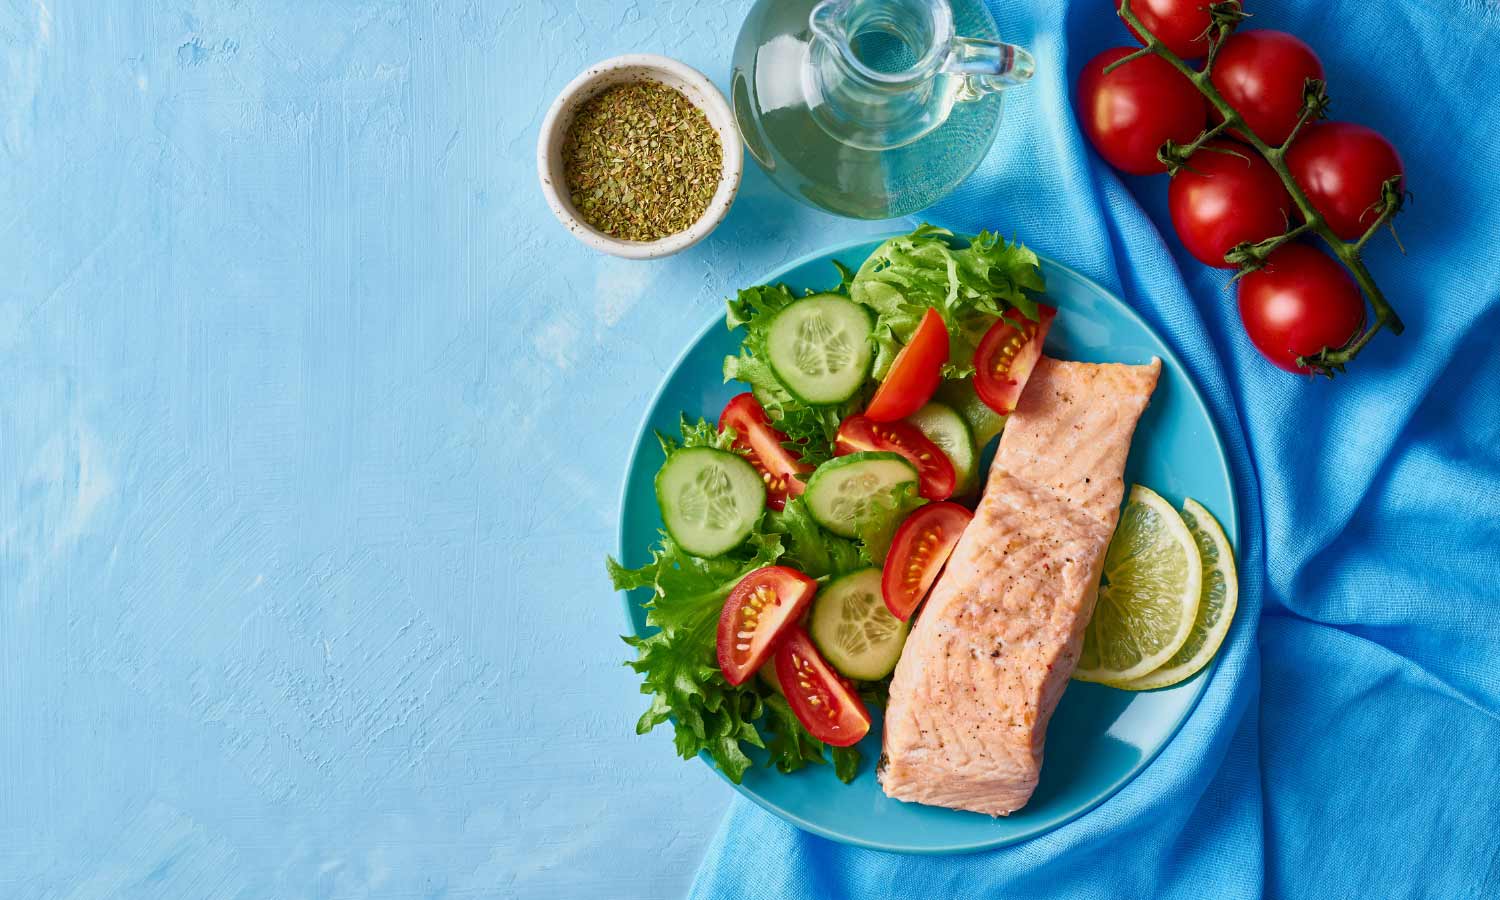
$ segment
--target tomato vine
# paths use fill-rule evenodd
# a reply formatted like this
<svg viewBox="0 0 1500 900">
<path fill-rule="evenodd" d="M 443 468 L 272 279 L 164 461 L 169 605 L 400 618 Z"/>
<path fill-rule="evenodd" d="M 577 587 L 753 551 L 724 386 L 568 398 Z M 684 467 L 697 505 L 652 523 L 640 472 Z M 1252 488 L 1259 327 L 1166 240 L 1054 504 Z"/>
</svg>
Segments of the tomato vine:
<svg viewBox="0 0 1500 900">
<path fill-rule="evenodd" d="M 1273 250 L 1306 234 L 1316 234 L 1354 278 L 1374 312 L 1374 320 L 1341 347 L 1326 347 L 1314 355 L 1297 358 L 1299 364 L 1330 378 L 1351 362 L 1382 328 L 1398 335 L 1405 329 L 1401 319 L 1378 286 L 1362 259 L 1362 251 L 1378 231 L 1389 226 L 1407 197 L 1398 175 L 1382 184 L 1381 208 L 1376 219 L 1359 238 L 1346 242 L 1335 233 L 1293 177 L 1284 157 L 1306 123 L 1326 116 L 1329 102 L 1324 81 L 1309 78 L 1305 81 L 1301 114 L 1291 133 L 1282 144 L 1271 146 L 1259 137 L 1211 82 L 1211 74 L 1220 48 L 1246 15 L 1237 0 L 1221 0 L 1210 5 L 1209 47 L 1202 69 L 1196 69 L 1167 47 L 1134 13 L 1131 0 L 1120 0 L 1117 12 L 1145 43 L 1142 48 L 1110 64 L 1105 72 L 1147 55 L 1156 55 L 1183 74 L 1222 116 L 1222 121 L 1204 130 L 1196 139 L 1182 146 L 1168 140 L 1157 155 L 1173 174 L 1209 141 L 1234 128 L 1237 138 L 1255 149 L 1275 171 L 1302 215 L 1302 222 L 1279 235 L 1257 242 L 1240 244 L 1228 252 L 1224 258 L 1241 269 L 1236 278 L 1263 266 Z"/>
</svg>

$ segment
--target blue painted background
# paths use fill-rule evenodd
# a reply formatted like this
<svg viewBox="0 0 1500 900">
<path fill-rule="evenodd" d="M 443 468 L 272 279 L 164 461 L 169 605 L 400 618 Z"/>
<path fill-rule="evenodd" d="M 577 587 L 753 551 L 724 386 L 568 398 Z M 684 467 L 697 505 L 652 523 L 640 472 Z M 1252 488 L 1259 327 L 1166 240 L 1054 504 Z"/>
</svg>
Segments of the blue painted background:
<svg viewBox="0 0 1500 900">
<path fill-rule="evenodd" d="M 15 0 L 0 5 L 0 898 L 667 897 L 681 894 L 731 793 L 704 766 L 674 760 L 668 735 L 633 736 L 642 702 L 616 636 L 624 622 L 603 574 L 631 432 L 664 369 L 732 287 L 823 244 L 887 227 L 840 223 L 793 205 L 753 171 L 726 225 L 693 251 L 653 264 L 617 261 L 585 251 L 551 219 L 534 181 L 535 129 L 558 88 L 593 60 L 641 49 L 675 55 L 725 84 L 731 44 L 747 2 L 311 3 L 293 0 L 122 3 Z"/>
</svg>

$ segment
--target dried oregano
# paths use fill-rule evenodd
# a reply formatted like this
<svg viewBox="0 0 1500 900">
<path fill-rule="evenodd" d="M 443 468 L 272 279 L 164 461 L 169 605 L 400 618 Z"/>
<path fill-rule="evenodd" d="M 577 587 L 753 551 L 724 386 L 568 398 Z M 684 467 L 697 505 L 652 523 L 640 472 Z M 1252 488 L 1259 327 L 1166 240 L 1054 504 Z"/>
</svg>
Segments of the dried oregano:
<svg viewBox="0 0 1500 900">
<path fill-rule="evenodd" d="M 587 224 L 610 236 L 633 241 L 650 241 L 685 230 L 702 216 L 718 186 L 722 165 L 722 151 L 719 137 L 703 112 L 678 91 L 654 81 L 638 81 L 611 86 L 578 106 L 568 131 L 562 152 L 566 181 L 573 205 Z"/>
</svg>

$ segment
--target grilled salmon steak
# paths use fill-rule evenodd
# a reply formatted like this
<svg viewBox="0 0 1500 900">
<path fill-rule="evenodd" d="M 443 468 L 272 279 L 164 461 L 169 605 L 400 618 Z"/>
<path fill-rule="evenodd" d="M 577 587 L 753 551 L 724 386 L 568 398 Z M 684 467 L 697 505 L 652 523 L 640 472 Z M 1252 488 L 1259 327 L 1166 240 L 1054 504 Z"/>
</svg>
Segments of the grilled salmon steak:
<svg viewBox="0 0 1500 900">
<path fill-rule="evenodd" d="M 1160 360 L 1141 366 L 1066 362 L 1040 359 L 1003 433 L 983 497 L 912 630 L 894 674 L 886 716 L 880 780 L 886 795 L 901 800 L 1004 816 L 1026 805 L 1039 781 L 1047 724 L 1075 668 L 1086 625 L 1093 611 L 1107 547 L 1117 523 L 1123 491 L 1123 472 L 1134 430 L 1159 378 Z"/>
</svg>

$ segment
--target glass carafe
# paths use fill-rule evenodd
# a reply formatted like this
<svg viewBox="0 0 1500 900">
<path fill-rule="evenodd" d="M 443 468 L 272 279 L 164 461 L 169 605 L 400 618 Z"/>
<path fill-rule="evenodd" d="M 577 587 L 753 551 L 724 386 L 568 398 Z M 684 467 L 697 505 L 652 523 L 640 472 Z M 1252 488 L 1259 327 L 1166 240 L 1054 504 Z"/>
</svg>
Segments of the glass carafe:
<svg viewBox="0 0 1500 900">
<path fill-rule="evenodd" d="M 1030 79 L 1035 63 L 1026 50 L 1000 42 L 996 23 L 979 0 L 758 0 L 745 20 L 736 45 L 731 90 L 737 124 L 753 157 L 779 186 L 802 201 L 845 216 L 872 220 L 910 214 L 936 202 L 973 171 L 991 147 L 1001 115 L 1001 90 Z"/>
</svg>

